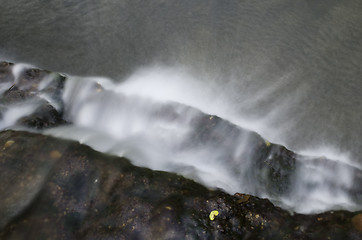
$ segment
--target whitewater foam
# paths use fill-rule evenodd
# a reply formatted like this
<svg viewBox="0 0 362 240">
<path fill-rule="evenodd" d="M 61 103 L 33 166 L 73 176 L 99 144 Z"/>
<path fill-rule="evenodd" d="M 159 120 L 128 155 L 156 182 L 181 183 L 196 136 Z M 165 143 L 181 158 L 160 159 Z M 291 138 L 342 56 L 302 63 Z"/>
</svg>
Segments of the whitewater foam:
<svg viewBox="0 0 362 240">
<path fill-rule="evenodd" d="M 200 182 L 210 187 L 222 188 L 230 193 L 241 192 L 255 194 L 263 197 L 276 198 L 267 193 L 268 190 L 255 184 L 257 180 L 248 174 L 252 165 L 250 161 L 248 145 L 250 143 L 249 134 L 236 135 L 226 127 L 222 125 L 212 131 L 207 139 L 192 137 L 195 132 L 199 131 L 195 122 L 199 121 L 200 114 L 204 112 L 217 115 L 229 120 L 236 116 L 226 117 L 228 113 L 224 100 L 216 97 L 212 85 L 204 85 L 181 68 L 163 68 L 158 66 L 154 68 L 141 69 L 122 83 L 113 83 L 110 79 L 98 78 L 68 78 L 63 98 L 66 104 L 65 116 L 74 125 L 47 130 L 47 134 L 74 139 L 91 146 L 97 150 L 127 157 L 136 165 L 149 167 L 153 169 L 176 172 Z M 284 207 L 303 213 L 317 212 L 337 208 L 355 209 L 359 206 L 348 196 L 348 191 L 353 183 L 353 171 L 350 166 L 345 166 L 338 160 L 338 167 L 327 168 L 316 161 L 311 161 L 309 157 L 298 158 L 298 168 L 292 178 L 291 191 L 286 195 L 282 195 L 273 200 Z M 266 119 L 247 124 L 262 133 Z M 211 136 L 218 136 L 219 140 L 214 142 Z M 238 119 L 232 123 L 246 121 Z"/>
<path fill-rule="evenodd" d="M 64 108 L 64 117 L 73 124 L 47 130 L 43 133 L 75 140 L 88 145 L 99 151 L 106 152 L 129 158 L 134 164 L 158 170 L 172 171 L 193 179 L 207 186 L 221 188 L 230 193 L 241 192 L 269 198 L 279 205 L 297 212 L 306 213 L 317 212 L 333 209 L 346 209 L 353 210 L 361 208 L 361 204 L 356 203 L 347 192 L 353 187 L 354 166 L 346 154 L 330 155 L 331 149 L 322 149 L 318 152 L 303 152 L 331 157 L 335 163 L 327 167 L 316 158 L 298 157 L 295 173 L 291 176 L 290 191 L 279 195 L 272 193 L 263 182 L 264 176 L 252 176 L 252 168 L 250 144 L 256 139 L 265 142 L 260 136 L 248 131 L 235 132 L 235 127 L 231 128 L 231 123 L 263 134 L 269 132 L 269 136 L 278 136 L 277 129 L 270 129 L 267 123 L 276 115 L 283 113 L 278 108 L 265 114 L 265 119 L 251 120 L 235 113 L 229 105 L 224 93 L 218 92 L 212 82 L 206 84 L 189 73 L 186 69 L 155 66 L 141 69 L 121 83 L 114 83 L 111 79 L 94 77 L 86 78 L 68 76 L 63 94 Z M 36 107 L 36 102 L 28 102 L 15 106 L 11 106 L 3 115 L 0 125 L 1 129 L 11 126 L 21 117 L 32 113 Z M 203 130 L 200 121 L 214 121 L 212 115 L 217 115 L 223 119 L 222 123 L 218 123 L 211 129 Z M 52 103 L 52 98 L 41 92 L 51 81 L 45 78 L 39 85 L 39 94 L 46 100 Z M 263 95 L 271 94 L 275 89 L 262 90 L 256 101 L 263 101 Z M 24 66 L 15 67 L 14 75 L 19 76 L 19 72 L 24 70 Z M 288 105 L 278 104 L 284 109 Z M 246 103 L 252 104 L 252 100 L 247 100 Z M 265 160 L 272 158 L 271 154 Z"/>
</svg>

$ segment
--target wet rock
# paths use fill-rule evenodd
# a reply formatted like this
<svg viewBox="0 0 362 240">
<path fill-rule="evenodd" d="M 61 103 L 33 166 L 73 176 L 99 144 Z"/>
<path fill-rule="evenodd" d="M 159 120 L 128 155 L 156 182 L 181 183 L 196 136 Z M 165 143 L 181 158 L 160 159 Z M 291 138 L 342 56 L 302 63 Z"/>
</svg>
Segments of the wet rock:
<svg viewBox="0 0 362 240">
<path fill-rule="evenodd" d="M 14 76 L 12 74 L 12 68 L 13 64 L 12 63 L 4 62 L 0 62 L 0 84 L 7 83 L 13 83 L 14 81 Z"/>
<path fill-rule="evenodd" d="M 15 113 L 8 113 L 13 109 L 19 109 L 17 115 L 20 116 L 17 122 L 7 124 L 15 125 L 20 125 L 32 128 L 40 129 L 59 125 L 65 123 L 62 117 L 63 108 L 62 93 L 64 87 L 65 77 L 58 74 L 43 70 L 32 68 L 22 67 L 22 69 L 18 70 L 17 76 L 14 76 L 13 69 L 16 65 L 5 62 L 0 62 L 0 128 L 1 126 L 1 119 L 4 119 L 6 114 L 10 115 Z M 7 118 L 14 118 L 12 115 Z"/>
<path fill-rule="evenodd" d="M 62 140 L 47 136 L 24 132 L 6 131 L 0 133 L 0 207 L 0 239 L 179 239 L 361 239 L 360 222 L 362 212 L 335 211 L 312 215 L 291 214 L 273 205 L 269 200 L 243 194 L 230 195 L 218 190 L 211 190 L 193 181 L 175 174 L 133 166 L 127 159 L 108 155 L 97 152 L 88 147 L 72 141 Z M 214 210 L 218 212 L 211 221 L 210 215 Z"/>
<path fill-rule="evenodd" d="M 236 175 L 240 175 L 245 177 L 240 180 L 248 186 L 255 186 L 247 190 L 256 194 L 267 193 L 271 196 L 289 195 L 291 183 L 298 163 L 297 159 L 298 155 L 280 145 L 270 143 L 254 132 L 243 129 L 227 121 L 216 116 L 212 116 L 204 114 L 194 120 L 195 130 L 188 141 L 193 146 L 203 145 L 203 147 L 207 146 L 211 149 L 223 149 L 226 154 L 221 157 L 227 166 L 229 166 L 231 172 L 240 170 L 240 165 L 248 169 L 241 173 L 236 173 Z"/>
<path fill-rule="evenodd" d="M 41 129 L 53 127 L 68 123 L 63 119 L 63 115 L 52 106 L 48 104 L 43 104 L 37 108 L 33 113 L 18 120 L 19 124 L 27 127 L 37 129 Z"/>
<path fill-rule="evenodd" d="M 331 189 L 334 189 L 329 192 L 343 192 L 355 205 L 360 205 L 362 201 L 362 185 L 357 183 L 362 183 L 362 171 L 358 168 L 347 164 L 322 157 L 306 157 L 289 150 L 283 146 L 269 142 L 256 133 L 241 128 L 219 117 L 204 114 L 199 117 L 194 119 L 195 130 L 187 141 L 190 146 L 202 147 L 212 149 L 223 149 L 223 155 L 220 157 L 231 173 L 235 172 L 235 175 L 244 176 L 239 180 L 245 185 L 250 187 L 246 191 L 258 196 L 267 194 L 271 198 L 277 199 L 284 198 L 303 202 L 308 196 L 301 195 L 298 189 L 305 189 L 305 193 L 319 190 L 327 186 Z M 323 172 L 334 173 L 332 176 L 322 176 Z M 238 144 L 246 147 L 238 149 Z M 247 169 L 240 173 L 239 172 L 241 168 Z M 309 180 L 307 176 L 313 176 Z"/>
</svg>

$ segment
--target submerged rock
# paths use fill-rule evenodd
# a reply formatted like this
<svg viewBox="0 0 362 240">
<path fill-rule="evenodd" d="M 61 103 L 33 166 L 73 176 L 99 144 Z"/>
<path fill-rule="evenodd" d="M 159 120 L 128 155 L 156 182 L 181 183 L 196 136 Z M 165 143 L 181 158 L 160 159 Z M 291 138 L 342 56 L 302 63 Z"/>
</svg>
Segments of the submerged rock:
<svg viewBox="0 0 362 240">
<path fill-rule="evenodd" d="M 27 132 L 6 131 L 0 133 L 0 211 L 0 239 L 187 239 L 361 239 L 362 235 L 360 226 L 361 212 L 334 211 L 313 215 L 292 214 L 275 206 L 268 200 L 242 194 L 231 195 L 219 190 L 210 190 L 199 184 L 176 174 L 153 170 L 134 166 L 127 159 L 99 153 L 88 147 L 75 142 Z M 210 220 L 210 214 L 216 210 L 217 214 Z"/>
<path fill-rule="evenodd" d="M 64 85 L 65 77 L 48 71 L 24 66 L 20 66 L 5 62 L 0 62 L 0 128 L 16 125 L 39 129 L 56 126 L 66 122 L 62 117 L 63 107 L 63 103 L 61 97 Z M 14 70 L 15 66 L 18 69 Z"/>
<path fill-rule="evenodd" d="M 329 194 L 333 197 L 342 199 L 356 205 L 361 207 L 362 201 L 362 171 L 358 168 L 345 163 L 321 157 L 311 157 L 303 156 L 289 150 L 283 146 L 269 142 L 256 133 L 238 127 L 227 121 L 216 116 L 211 116 L 204 114 L 195 119 L 195 130 L 188 141 L 194 145 L 199 144 L 199 145 L 208 146 L 208 149 L 223 149 L 223 153 L 222 158 L 230 173 L 235 172 L 241 176 L 240 183 L 247 185 L 247 192 L 261 196 L 266 195 L 272 199 L 287 199 L 293 202 L 299 202 L 303 205 L 307 206 L 310 199 L 314 199 L 307 194 L 325 191 L 320 195 Z M 304 207 L 299 208 L 297 207 L 293 209 L 304 210 Z M 331 207 L 339 208 L 338 203 Z M 323 195 L 321 200 L 326 200 Z M 241 146 L 241 150 L 237 148 Z M 244 171 L 240 173 L 236 171 Z"/>
</svg>

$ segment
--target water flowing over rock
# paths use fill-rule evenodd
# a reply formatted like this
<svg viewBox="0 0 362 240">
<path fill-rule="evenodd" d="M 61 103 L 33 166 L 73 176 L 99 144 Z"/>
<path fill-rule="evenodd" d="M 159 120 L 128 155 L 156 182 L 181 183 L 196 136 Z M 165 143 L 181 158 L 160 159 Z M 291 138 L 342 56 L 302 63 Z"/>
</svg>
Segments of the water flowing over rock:
<svg viewBox="0 0 362 240">
<path fill-rule="evenodd" d="M 231 184 L 244 184 L 247 191 L 235 194 L 209 188 L 174 173 L 133 166 L 127 159 L 100 153 L 78 143 L 39 134 L 20 131 L 0 131 L 0 177 L 2 183 L 0 189 L 0 237 L 6 239 L 45 238 L 59 238 L 68 239 L 77 238 L 96 239 L 109 238 L 158 239 L 361 239 L 361 211 L 330 211 L 313 215 L 293 214 L 273 205 L 289 201 L 302 205 L 321 194 L 330 197 L 330 207 L 347 202 L 352 204 L 352 209 L 360 209 L 362 204 L 362 171 L 357 167 L 324 158 L 316 158 L 301 156 L 279 145 L 268 142 L 256 133 L 241 128 L 216 116 L 206 114 L 196 109 L 173 102 L 150 110 L 146 113 L 174 123 L 187 122 L 192 127 L 178 148 L 184 151 L 202 146 L 209 150 L 220 148 L 225 150 L 216 157 L 222 159 L 229 172 L 240 176 L 240 182 Z M 0 66 L 0 129 L 19 128 L 34 131 L 71 123 L 65 114 L 67 106 L 62 97 L 65 85 L 69 78 L 55 73 L 22 65 L 3 62 Z M 97 84 L 84 86 L 103 97 L 112 93 Z M 334 173 L 334 177 L 324 174 L 322 168 Z M 187 119 L 180 113 L 191 112 L 192 117 Z M 137 102 L 137 99 L 121 97 L 124 101 Z M 242 149 L 238 148 L 241 139 L 246 139 Z M 260 197 L 267 196 L 274 203 Z M 82 85 L 78 91 L 81 96 Z M 99 99 L 91 95 L 94 101 Z"/>
<path fill-rule="evenodd" d="M 16 124 L 39 129 L 50 127 L 65 123 L 62 118 L 63 104 L 61 98 L 65 77 L 58 74 L 43 70 L 22 65 L 15 65 L 11 63 L 1 62 L 0 67 L 0 128 L 4 128 L 11 125 Z"/>
</svg>

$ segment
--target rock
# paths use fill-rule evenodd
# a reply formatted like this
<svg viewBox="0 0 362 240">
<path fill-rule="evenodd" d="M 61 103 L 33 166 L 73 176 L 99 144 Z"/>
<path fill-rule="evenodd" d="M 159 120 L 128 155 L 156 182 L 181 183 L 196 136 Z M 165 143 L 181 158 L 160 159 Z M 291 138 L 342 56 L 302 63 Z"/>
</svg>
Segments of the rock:
<svg viewBox="0 0 362 240">
<path fill-rule="evenodd" d="M 243 194 L 230 195 L 220 190 L 210 190 L 199 184 L 176 174 L 133 166 L 127 159 L 108 155 L 97 152 L 88 147 L 75 142 L 27 132 L 6 131 L 0 133 L 0 207 L 0 239 L 172 239 L 361 239 L 360 224 L 361 212 L 334 211 L 313 215 L 293 214 L 274 206 L 269 200 Z M 218 211 L 213 220 L 209 219 L 212 211 Z"/>
<path fill-rule="evenodd" d="M 13 83 L 14 81 L 14 76 L 12 74 L 12 70 L 11 70 L 13 65 L 12 63 L 4 62 L 0 62 L 0 84 L 9 83 Z"/>
<path fill-rule="evenodd" d="M 256 133 L 241 128 L 219 117 L 204 114 L 195 120 L 195 130 L 187 141 L 198 148 L 198 145 L 208 146 L 208 149 L 222 149 L 226 154 L 221 156 L 226 165 L 230 168 L 229 172 L 237 171 L 242 167 L 248 169 L 241 173 L 235 173 L 243 176 L 240 182 L 250 187 L 247 192 L 262 196 L 266 194 L 271 198 L 278 199 L 282 198 L 295 199 L 299 201 L 303 201 L 309 197 L 301 195 L 296 189 L 305 188 L 307 192 L 313 190 L 317 191 L 320 187 L 324 188 L 328 187 L 333 188 L 336 193 L 342 192 L 354 203 L 358 205 L 362 204 L 362 185 L 357 183 L 362 183 L 362 170 L 344 163 L 332 160 L 322 157 L 308 157 L 300 155 L 289 150 L 283 146 L 269 142 Z M 322 174 L 331 174 L 326 177 L 322 176 L 316 180 L 307 178 L 311 171 L 315 177 Z M 237 150 L 238 146 L 244 144 L 246 147 L 242 150 Z M 348 181 L 343 182 L 347 177 Z"/>
<path fill-rule="evenodd" d="M 52 106 L 48 104 L 44 103 L 36 109 L 33 113 L 18 120 L 18 124 L 31 128 L 40 129 L 48 128 L 57 126 L 68 123 L 63 119 L 63 115 Z"/>
<path fill-rule="evenodd" d="M 21 111 L 25 112 L 30 111 L 30 113 L 20 117 L 16 122 L 8 124 L 20 125 L 32 128 L 41 129 L 56 126 L 67 122 L 62 118 L 63 102 L 61 98 L 65 80 L 65 77 L 58 74 L 43 70 L 32 68 L 23 68 L 19 73 L 17 77 L 14 76 L 13 71 L 14 64 L 5 62 L 0 62 L 0 82 L 2 91 L 0 91 L 0 121 L 5 115 L 7 111 L 15 106 L 20 109 L 25 108 L 29 110 L 19 110 L 21 116 Z"/>
<path fill-rule="evenodd" d="M 238 127 L 227 121 L 216 116 L 202 115 L 196 121 L 196 129 L 190 142 L 197 142 L 201 144 L 206 144 L 210 145 L 214 148 L 228 149 L 228 153 L 232 154 L 236 152 L 235 148 L 239 146 L 234 143 L 239 143 L 241 138 L 247 139 L 247 148 L 233 161 L 239 164 L 242 162 L 242 159 L 250 159 L 250 164 L 243 180 L 246 182 L 251 178 L 255 187 L 252 191 L 256 193 L 267 193 L 273 196 L 279 196 L 289 193 L 293 175 L 298 164 L 298 155 L 291 151 L 280 145 L 270 143 L 254 132 L 249 131 Z M 240 167 L 232 163 L 229 163 L 230 167 L 236 169 Z M 223 156 L 224 159 L 233 159 L 233 156 Z M 228 133 L 227 135 L 219 132 L 221 131 Z"/>
</svg>

